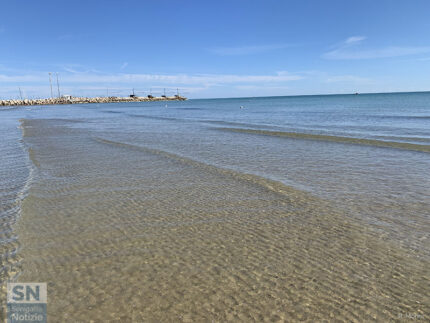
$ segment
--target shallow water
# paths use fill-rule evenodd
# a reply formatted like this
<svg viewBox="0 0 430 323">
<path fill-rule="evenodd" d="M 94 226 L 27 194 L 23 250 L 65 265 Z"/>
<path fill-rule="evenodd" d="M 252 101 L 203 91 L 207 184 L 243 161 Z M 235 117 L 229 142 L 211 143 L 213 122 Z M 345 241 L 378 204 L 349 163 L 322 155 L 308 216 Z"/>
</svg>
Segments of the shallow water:
<svg viewBox="0 0 430 323">
<path fill-rule="evenodd" d="M 0 158 L 0 281 L 1 285 L 0 294 L 0 308 L 3 308 L 5 288 L 4 283 L 9 279 L 13 279 L 20 273 L 20 258 L 18 253 L 19 243 L 16 231 L 13 228 L 21 213 L 21 204 L 23 199 L 26 195 L 31 179 L 31 171 L 30 162 L 26 151 L 22 141 L 22 132 L 18 127 L 19 123 L 12 117 L 3 116 L 1 123 Z M 1 314 L 0 318 L 4 318 Z"/>
<path fill-rule="evenodd" d="M 16 208 L 12 219 L 1 215 L 13 239 L 2 242 L 2 250 L 12 250 L 14 257 L 2 258 L 2 267 L 11 269 L 2 276 L 2 280 L 41 281 L 48 283 L 48 313 L 51 321 L 300 321 L 395 321 L 409 314 L 427 318 L 429 306 L 429 269 L 430 155 L 426 151 L 430 137 L 428 123 L 430 94 L 420 94 L 207 100 L 161 103 L 116 104 L 25 108 L 3 111 L 5 128 L 10 135 L 2 148 L 1 170 L 6 174 L 14 167 L 14 175 L 1 183 L 13 199 L 2 198 L 2 208 L 9 200 Z"/>
</svg>

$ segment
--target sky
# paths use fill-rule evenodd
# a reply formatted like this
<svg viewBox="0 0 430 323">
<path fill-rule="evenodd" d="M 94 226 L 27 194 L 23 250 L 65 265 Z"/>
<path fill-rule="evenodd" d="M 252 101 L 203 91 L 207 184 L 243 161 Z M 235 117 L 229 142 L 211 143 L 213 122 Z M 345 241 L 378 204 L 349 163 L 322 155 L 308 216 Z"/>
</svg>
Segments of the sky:
<svg viewBox="0 0 430 323">
<path fill-rule="evenodd" d="M 30 98 L 51 96 L 48 73 L 52 72 L 53 96 L 58 94 L 56 78 L 58 72 L 60 93 L 77 96 L 126 96 L 134 89 L 137 95 L 154 95 L 179 93 L 190 98 L 203 98 L 381 92 L 430 91 L 430 1 L 426 0 L 353 0 L 278 0 L 247 1 L 237 0 L 196 1 L 68 0 L 0 0 L 0 98 Z"/>
</svg>

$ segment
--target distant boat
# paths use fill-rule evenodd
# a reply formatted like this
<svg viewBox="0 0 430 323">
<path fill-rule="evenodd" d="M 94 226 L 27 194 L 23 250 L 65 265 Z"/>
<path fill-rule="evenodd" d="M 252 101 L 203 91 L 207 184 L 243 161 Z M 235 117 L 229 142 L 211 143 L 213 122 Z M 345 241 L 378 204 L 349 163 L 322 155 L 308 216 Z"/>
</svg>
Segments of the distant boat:
<svg viewBox="0 0 430 323">
<path fill-rule="evenodd" d="M 356 92 L 355 95 L 358 95 L 360 93 Z"/>
</svg>

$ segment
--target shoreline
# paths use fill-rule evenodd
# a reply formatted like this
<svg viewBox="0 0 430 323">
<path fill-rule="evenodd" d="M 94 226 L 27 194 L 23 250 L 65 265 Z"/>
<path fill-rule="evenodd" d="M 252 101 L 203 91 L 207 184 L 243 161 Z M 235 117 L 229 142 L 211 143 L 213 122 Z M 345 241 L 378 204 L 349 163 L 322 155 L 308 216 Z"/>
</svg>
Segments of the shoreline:
<svg viewBox="0 0 430 323">
<path fill-rule="evenodd" d="M 10 100 L 0 100 L 0 106 L 23 106 L 46 105 L 74 104 L 106 103 L 133 102 L 142 102 L 165 101 L 183 101 L 187 100 L 187 98 L 177 95 L 169 97 L 96 97 L 92 98 L 84 97 L 64 97 L 58 98 L 36 99 Z"/>
</svg>

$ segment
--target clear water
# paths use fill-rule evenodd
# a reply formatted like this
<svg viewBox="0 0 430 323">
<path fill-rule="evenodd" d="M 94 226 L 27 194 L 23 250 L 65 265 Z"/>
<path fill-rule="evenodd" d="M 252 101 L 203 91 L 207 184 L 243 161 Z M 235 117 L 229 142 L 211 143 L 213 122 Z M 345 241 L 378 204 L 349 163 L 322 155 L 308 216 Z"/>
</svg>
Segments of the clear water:
<svg viewBox="0 0 430 323">
<path fill-rule="evenodd" d="M 407 313 L 426 315 L 429 305 L 428 270 L 430 251 L 428 236 L 430 228 L 430 93 L 382 94 L 193 100 L 182 102 L 168 102 L 32 107 L 0 110 L 2 135 L 0 165 L 2 214 L 2 280 L 48 281 L 49 293 L 57 299 L 48 306 L 51 317 L 88 319 L 227 321 L 272 320 L 394 320 Z M 131 286 L 141 285 L 142 294 L 134 295 Z"/>
</svg>

